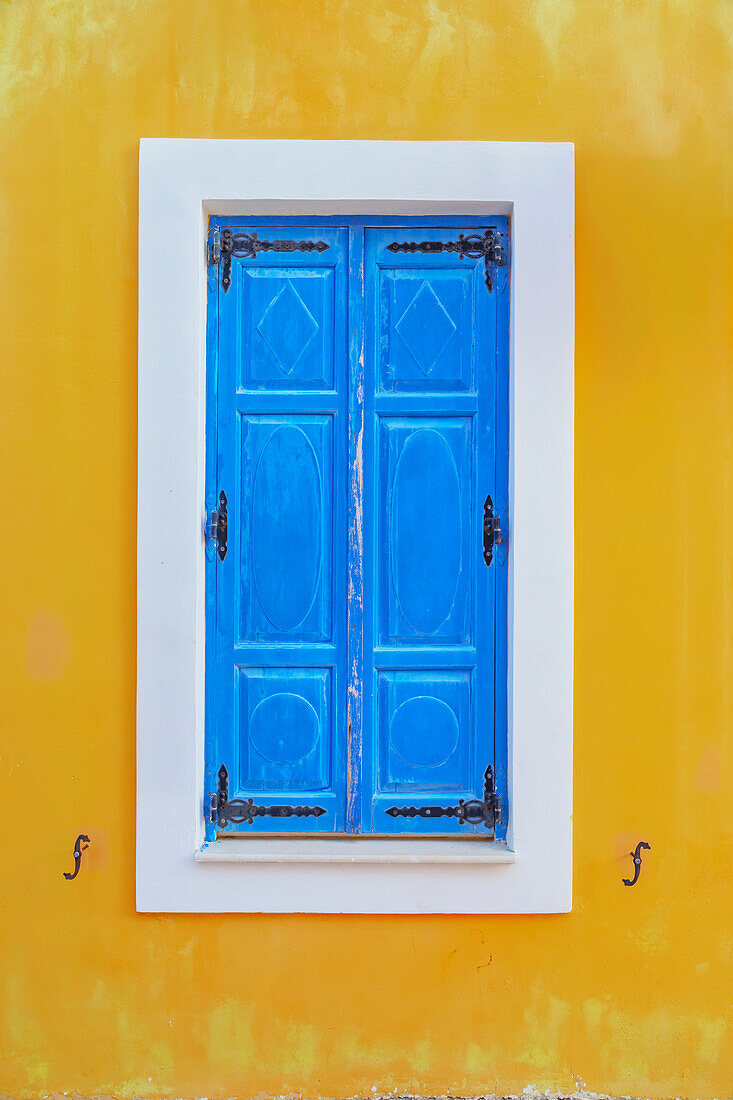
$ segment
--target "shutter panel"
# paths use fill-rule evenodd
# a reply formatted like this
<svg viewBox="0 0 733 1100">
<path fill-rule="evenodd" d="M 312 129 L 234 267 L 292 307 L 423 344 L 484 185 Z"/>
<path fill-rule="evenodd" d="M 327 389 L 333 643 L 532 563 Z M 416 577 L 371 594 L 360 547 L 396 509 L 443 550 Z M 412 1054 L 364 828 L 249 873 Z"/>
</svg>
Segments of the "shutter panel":
<svg viewBox="0 0 733 1100">
<path fill-rule="evenodd" d="M 366 321 L 364 473 L 365 552 L 365 689 L 364 693 L 363 832 L 486 834 L 486 829 L 442 813 L 463 801 L 483 799 L 485 769 L 494 763 L 494 674 L 497 565 L 487 569 L 482 557 L 483 502 L 488 494 L 504 505 L 507 462 L 503 429 L 497 462 L 496 293 L 488 293 L 483 259 L 462 259 L 452 251 L 393 251 L 389 244 L 457 241 L 458 228 L 365 229 Z"/>
<path fill-rule="evenodd" d="M 349 218 L 347 228 L 282 224 L 232 226 L 240 244 L 209 271 L 207 506 L 213 510 L 223 489 L 228 505 L 228 552 L 221 561 L 210 542 L 207 553 L 206 790 L 216 794 L 208 838 L 218 831 L 486 835 L 486 768 L 506 806 L 506 550 L 498 545 L 489 569 L 483 559 L 484 502 L 489 494 L 506 527 L 508 492 L 508 284 L 505 271 L 487 270 L 483 256 L 467 257 L 450 244 L 468 227 L 376 226 Z M 507 218 L 491 219 L 507 240 Z"/>
<path fill-rule="evenodd" d="M 257 234 L 260 251 L 231 259 L 231 284 L 225 293 L 217 267 L 218 342 L 215 372 L 210 372 L 209 401 L 215 403 L 217 447 L 214 496 L 224 489 L 228 499 L 228 552 L 223 562 L 212 556 L 209 567 L 209 652 L 214 652 L 214 673 L 207 668 L 208 790 L 214 790 L 221 764 L 228 772 L 229 831 L 332 831 L 344 828 L 347 481 L 346 366 L 347 230 L 319 226 L 235 226 L 234 233 Z M 328 245 L 320 250 L 278 248 L 285 238 Z M 296 806 L 312 812 L 295 814 Z"/>
</svg>

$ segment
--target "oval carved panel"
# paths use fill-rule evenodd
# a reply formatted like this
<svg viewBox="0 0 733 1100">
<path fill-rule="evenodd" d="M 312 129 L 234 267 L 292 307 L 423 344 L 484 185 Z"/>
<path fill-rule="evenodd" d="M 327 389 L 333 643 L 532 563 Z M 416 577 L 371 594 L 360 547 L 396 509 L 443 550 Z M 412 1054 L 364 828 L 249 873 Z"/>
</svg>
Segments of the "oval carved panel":
<svg viewBox="0 0 733 1100">
<path fill-rule="evenodd" d="M 390 525 L 391 562 L 395 595 L 404 617 L 418 635 L 433 635 L 450 615 L 455 602 L 461 566 L 461 491 L 457 468 L 449 447 L 439 433 L 431 429 L 420 429 L 408 438 L 398 460 L 393 480 Z"/>
<path fill-rule="evenodd" d="M 298 427 L 287 425 L 276 429 L 267 441 L 259 456 L 252 490 L 252 560 L 254 577 L 261 607 L 273 626 L 282 631 L 292 631 L 302 623 L 311 608 L 317 593 L 321 563 L 322 496 L 320 472 L 313 447 L 304 432 Z"/>
<path fill-rule="evenodd" d="M 430 696 L 417 696 L 403 702 L 395 711 L 391 719 L 389 737 L 393 751 L 409 766 L 417 768 L 435 768 L 445 763 L 456 749 L 459 738 L 459 725 L 453 710 L 443 701 Z"/>
<path fill-rule="evenodd" d="M 249 726 L 249 738 L 252 745 L 263 758 L 276 765 L 294 765 L 310 753 L 315 746 L 319 735 L 319 719 L 311 704 L 299 695 L 292 693 L 279 693 L 263 699 L 256 707 L 251 716 Z"/>
</svg>

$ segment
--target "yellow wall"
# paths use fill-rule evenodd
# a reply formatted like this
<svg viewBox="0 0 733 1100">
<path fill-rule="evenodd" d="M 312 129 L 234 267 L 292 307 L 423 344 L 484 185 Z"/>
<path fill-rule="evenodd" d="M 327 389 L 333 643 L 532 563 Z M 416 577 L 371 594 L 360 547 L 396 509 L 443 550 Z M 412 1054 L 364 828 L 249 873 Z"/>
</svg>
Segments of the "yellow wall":
<svg viewBox="0 0 733 1100">
<path fill-rule="evenodd" d="M 725 0 L 351 0 L 0 0 L 0 436 L 3 503 L 0 798 L 0 1092 L 23 1098 L 60 1090 L 133 1096 L 250 1096 L 256 1093 L 370 1094 L 372 1089 L 514 1091 L 530 1084 L 665 1096 L 719 1096 L 733 1092 L 733 1058 L 724 1020 L 731 988 L 730 773 L 725 797 L 724 750 L 733 718 L 733 426 L 726 304 L 731 287 L 726 261 L 733 5 Z M 137 142 L 140 136 L 573 140 L 577 151 L 577 480 L 575 904 L 573 915 L 544 917 L 136 916 L 134 889 Z M 93 837 L 88 867 L 73 884 L 64 880 L 75 835 L 84 829 Z M 630 844 L 643 837 L 652 843 L 637 888 L 623 888 Z"/>
</svg>

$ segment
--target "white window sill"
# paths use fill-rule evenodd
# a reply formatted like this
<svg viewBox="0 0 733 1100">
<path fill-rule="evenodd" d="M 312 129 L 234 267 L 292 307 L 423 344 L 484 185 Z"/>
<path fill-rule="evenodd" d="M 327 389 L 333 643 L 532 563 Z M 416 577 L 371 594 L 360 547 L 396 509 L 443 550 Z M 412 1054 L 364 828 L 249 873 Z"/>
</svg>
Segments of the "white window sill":
<svg viewBox="0 0 733 1100">
<path fill-rule="evenodd" d="M 516 853 L 503 844 L 481 839 L 436 840 L 414 839 L 397 840 L 389 839 L 368 839 L 351 837 L 315 839 L 311 838 L 223 838 L 211 843 L 205 843 L 195 854 L 196 862 L 293 863 L 465 864 L 510 864 L 516 861 Z"/>
</svg>

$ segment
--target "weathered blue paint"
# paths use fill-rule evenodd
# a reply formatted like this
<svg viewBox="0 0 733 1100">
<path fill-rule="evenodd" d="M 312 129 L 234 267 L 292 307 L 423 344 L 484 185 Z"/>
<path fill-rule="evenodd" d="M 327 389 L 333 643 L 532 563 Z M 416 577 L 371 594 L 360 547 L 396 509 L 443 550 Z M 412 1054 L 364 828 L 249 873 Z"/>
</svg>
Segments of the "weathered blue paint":
<svg viewBox="0 0 733 1100">
<path fill-rule="evenodd" d="M 219 671 L 207 709 L 213 757 L 207 759 L 209 776 L 224 762 L 229 772 L 230 798 L 254 796 L 259 804 L 315 804 L 327 810 L 323 816 L 310 818 L 257 818 L 256 826 L 240 825 L 239 831 L 341 831 L 345 825 L 346 679 L 347 345 L 348 230 L 303 227 L 301 237 L 317 236 L 329 245 L 325 252 L 264 253 L 251 260 L 234 259 L 229 292 L 218 291 L 219 339 L 215 369 L 218 443 L 217 491 L 222 487 L 229 498 L 229 554 L 217 567 L 215 625 L 208 635 Z M 262 226 L 260 237 L 282 237 L 279 225 Z"/>
<path fill-rule="evenodd" d="M 350 252 L 349 269 L 349 423 L 348 562 L 347 612 L 348 618 L 348 655 L 346 772 L 346 832 L 354 834 L 361 832 L 362 810 L 364 679 L 363 674 L 363 627 L 364 593 L 363 550 L 364 538 L 363 478 L 364 398 L 364 226 L 358 223 L 349 227 Z"/>
<path fill-rule="evenodd" d="M 386 246 L 396 238 L 394 229 L 366 229 L 366 348 L 365 513 L 372 517 L 364 564 L 370 587 L 366 595 L 365 684 L 370 685 L 368 776 L 364 783 L 363 830 L 378 832 L 466 833 L 472 830 L 453 819 L 392 818 L 385 811 L 394 805 L 455 805 L 459 799 L 481 798 L 485 766 L 494 763 L 494 692 L 496 569 L 487 569 L 482 560 L 482 505 L 487 493 L 496 493 L 495 303 L 485 288 L 483 264 L 448 253 L 391 253 Z M 450 230 L 411 226 L 399 240 L 451 240 Z"/>
<path fill-rule="evenodd" d="M 218 762 L 221 751 L 221 725 L 219 708 L 216 704 L 220 661 L 217 643 L 217 585 L 219 560 L 212 542 L 206 542 L 205 582 L 206 655 L 205 662 L 205 732 L 204 819 L 206 823 L 205 834 L 207 841 L 215 837 L 215 827 L 209 822 L 209 792 L 216 790 Z M 206 411 L 205 430 L 206 434 L 205 465 L 206 490 L 203 514 L 201 518 L 202 534 L 206 534 L 207 516 L 215 509 L 219 482 L 218 445 L 218 391 L 219 359 L 218 350 L 219 316 L 218 308 L 220 279 L 218 268 L 210 266 L 207 273 L 207 323 L 206 336 L 207 344 Z"/>
<path fill-rule="evenodd" d="M 207 789 L 212 791 L 220 762 L 230 770 L 230 797 L 255 796 L 257 803 L 313 803 L 327 809 L 322 818 L 258 818 L 239 832 L 469 833 L 453 819 L 392 818 L 384 811 L 394 804 L 450 804 L 482 795 L 485 765 L 495 767 L 506 807 L 506 551 L 501 547 L 489 571 L 482 561 L 482 502 L 489 491 L 505 523 L 508 494 L 508 279 L 502 276 L 491 296 L 485 288 L 483 262 L 449 254 L 392 254 L 385 246 L 393 240 L 453 239 L 460 228 L 479 227 L 477 219 L 369 219 L 219 219 L 215 222 L 266 237 L 322 238 L 330 246 L 324 253 L 262 253 L 254 260 L 233 260 L 231 289 L 224 294 L 211 268 L 209 283 L 207 418 L 207 506 L 211 508 L 221 487 L 229 495 L 229 553 L 223 563 L 210 554 L 207 564 Z M 507 219 L 490 220 L 506 233 Z"/>
<path fill-rule="evenodd" d="M 495 828 L 495 838 L 500 841 L 506 840 L 510 809 L 508 783 L 508 552 L 512 534 L 509 522 L 509 470 L 510 346 L 509 342 L 510 300 L 511 241 L 507 224 L 506 243 L 509 260 L 507 267 L 497 270 L 493 296 L 495 342 L 493 367 L 495 391 L 494 398 L 496 413 L 496 437 L 493 498 L 495 511 L 501 518 L 504 534 L 504 542 L 496 546 L 492 568 L 495 598 L 494 725 L 494 781 L 503 807 L 502 820 Z"/>
</svg>

